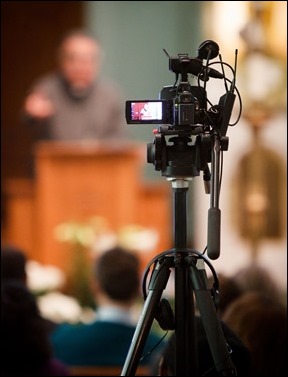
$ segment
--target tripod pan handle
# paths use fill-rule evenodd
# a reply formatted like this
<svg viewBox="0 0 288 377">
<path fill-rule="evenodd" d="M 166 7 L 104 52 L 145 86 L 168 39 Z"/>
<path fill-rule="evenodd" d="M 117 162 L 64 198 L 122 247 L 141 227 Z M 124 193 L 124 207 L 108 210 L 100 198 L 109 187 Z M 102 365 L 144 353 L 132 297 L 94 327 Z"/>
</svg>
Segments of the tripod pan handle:
<svg viewBox="0 0 288 377">
<path fill-rule="evenodd" d="M 213 260 L 217 259 L 219 257 L 220 253 L 220 242 L 221 214 L 221 210 L 218 208 L 213 207 L 208 210 L 208 232 L 207 253 L 209 258 Z"/>
</svg>

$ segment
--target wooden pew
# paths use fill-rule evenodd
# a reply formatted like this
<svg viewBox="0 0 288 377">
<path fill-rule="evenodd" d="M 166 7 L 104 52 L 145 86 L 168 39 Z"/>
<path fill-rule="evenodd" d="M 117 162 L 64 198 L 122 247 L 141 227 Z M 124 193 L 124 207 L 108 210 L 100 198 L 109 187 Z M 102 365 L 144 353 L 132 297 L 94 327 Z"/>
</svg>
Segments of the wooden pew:
<svg viewBox="0 0 288 377">
<path fill-rule="evenodd" d="M 123 366 L 73 366 L 75 367 L 70 367 L 70 372 L 72 376 L 120 376 L 123 368 Z M 138 366 L 135 376 L 150 376 L 151 374 L 150 370 L 148 366 Z"/>
</svg>

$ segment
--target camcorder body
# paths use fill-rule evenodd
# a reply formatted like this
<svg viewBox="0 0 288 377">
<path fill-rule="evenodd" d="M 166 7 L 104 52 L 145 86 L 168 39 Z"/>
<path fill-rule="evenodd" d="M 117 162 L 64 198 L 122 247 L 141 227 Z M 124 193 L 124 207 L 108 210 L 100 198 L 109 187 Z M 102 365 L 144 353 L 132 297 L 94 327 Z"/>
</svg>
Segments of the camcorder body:
<svg viewBox="0 0 288 377">
<path fill-rule="evenodd" d="M 204 90 L 200 87 L 182 83 L 178 87 L 166 86 L 160 91 L 160 100 L 130 100 L 126 101 L 125 114 L 127 124 L 156 124 L 169 125 L 174 127 L 183 126 L 192 126 L 201 123 L 202 119 L 201 115 L 206 107 L 206 95 Z"/>
</svg>

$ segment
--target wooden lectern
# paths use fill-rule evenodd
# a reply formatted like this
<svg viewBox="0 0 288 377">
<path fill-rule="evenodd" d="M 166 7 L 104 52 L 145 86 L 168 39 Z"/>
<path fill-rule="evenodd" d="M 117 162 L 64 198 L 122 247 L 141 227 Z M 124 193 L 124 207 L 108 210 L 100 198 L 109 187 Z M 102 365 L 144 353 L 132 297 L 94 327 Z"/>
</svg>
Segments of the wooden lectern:
<svg viewBox="0 0 288 377">
<path fill-rule="evenodd" d="M 90 142 L 80 143 L 41 142 L 36 145 L 35 154 L 35 176 L 33 180 L 27 179 L 13 179 L 6 181 L 4 186 L 6 202 L 7 218 L 1 237 L 2 242 L 16 245 L 27 253 L 28 258 L 44 264 L 50 264 L 61 267 L 66 273 L 71 261 L 71 244 L 60 242 L 55 236 L 55 228 L 62 223 L 77 222 L 87 224 L 87 220 L 95 216 L 105 217 L 112 231 L 117 231 L 124 226 L 134 225 L 157 231 L 159 241 L 155 248 L 145 249 L 142 243 L 138 245 L 143 269 L 149 261 L 159 253 L 171 247 L 172 240 L 171 185 L 164 180 L 148 181 L 142 178 L 143 167 L 146 162 L 146 145 L 139 143 L 133 143 L 119 144 Z"/>
<path fill-rule="evenodd" d="M 53 264 L 65 269 L 69 256 L 68 247 L 62 244 L 55 238 L 55 227 L 61 223 L 85 221 L 94 216 L 100 216 L 106 218 L 111 226 L 115 230 L 124 225 L 137 223 L 137 211 L 141 181 L 141 173 L 145 159 L 145 147 L 141 144 L 130 143 L 76 142 L 41 142 L 36 147 L 36 189 L 35 240 L 39 255 L 38 260 L 45 264 Z"/>
</svg>

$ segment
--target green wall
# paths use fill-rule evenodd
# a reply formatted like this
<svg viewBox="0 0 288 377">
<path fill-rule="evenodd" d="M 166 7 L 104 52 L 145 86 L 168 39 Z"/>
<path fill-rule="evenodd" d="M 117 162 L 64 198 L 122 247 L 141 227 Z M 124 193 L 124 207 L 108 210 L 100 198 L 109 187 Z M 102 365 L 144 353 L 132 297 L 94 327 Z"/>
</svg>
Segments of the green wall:
<svg viewBox="0 0 288 377">
<path fill-rule="evenodd" d="M 201 41 L 200 8 L 202 2 L 193 1 L 86 1 L 86 22 L 89 28 L 102 43 L 105 53 L 103 71 L 104 75 L 111 78 L 119 84 L 124 92 L 125 100 L 132 99 L 157 99 L 160 91 L 165 85 L 173 85 L 175 80 L 175 74 L 169 71 L 169 60 L 162 49 L 164 49 L 172 56 L 178 57 L 178 53 L 187 53 L 192 57 L 197 56 L 197 49 Z M 138 125 L 134 126 L 128 126 L 133 139 L 149 142 L 153 141 L 152 129 L 156 128 L 151 125 Z"/>
</svg>

